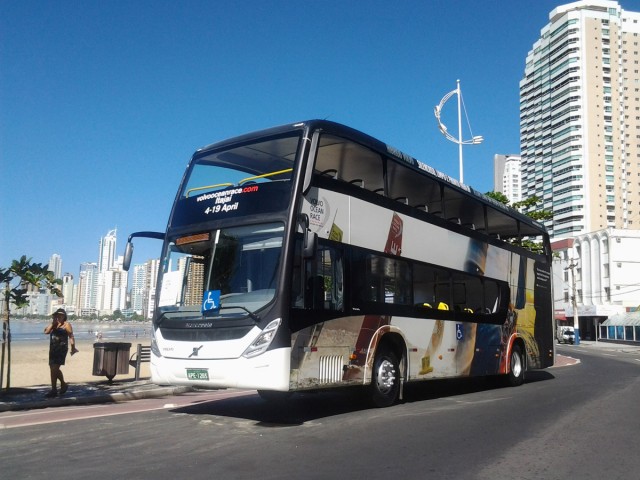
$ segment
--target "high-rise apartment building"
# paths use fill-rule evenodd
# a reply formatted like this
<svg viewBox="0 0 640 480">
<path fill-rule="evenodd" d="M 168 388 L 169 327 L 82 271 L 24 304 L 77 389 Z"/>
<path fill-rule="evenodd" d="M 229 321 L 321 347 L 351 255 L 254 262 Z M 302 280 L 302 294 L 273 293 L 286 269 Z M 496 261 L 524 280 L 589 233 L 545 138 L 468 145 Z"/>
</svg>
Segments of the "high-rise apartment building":
<svg viewBox="0 0 640 480">
<path fill-rule="evenodd" d="M 69 273 L 65 273 L 62 279 L 62 289 L 63 300 L 64 304 L 70 306 L 74 305 L 74 290 L 73 275 Z"/>
<path fill-rule="evenodd" d="M 521 174 L 520 169 L 521 157 L 518 155 L 506 155 L 496 154 L 494 157 L 494 191 L 502 193 L 508 198 L 511 203 L 522 201 L 521 188 Z"/>
<path fill-rule="evenodd" d="M 640 13 L 624 11 L 617 1 L 603 0 L 586 0 L 559 6 L 550 13 L 549 20 L 527 56 L 524 76 L 520 83 L 520 114 L 522 197 L 528 198 L 534 195 L 542 199 L 544 208 L 553 212 L 553 222 L 547 225 L 553 238 L 570 237 L 607 228 L 640 229 Z"/>
<path fill-rule="evenodd" d="M 144 307 L 145 290 L 147 282 L 146 279 L 147 268 L 145 264 L 136 264 L 133 269 L 131 295 L 131 309 L 139 315 L 143 315 Z"/>
<path fill-rule="evenodd" d="M 54 253 L 50 257 L 48 265 L 48 270 L 54 273 L 54 279 L 62 279 L 62 260 L 59 254 Z"/>
<path fill-rule="evenodd" d="M 98 273 L 98 281 L 96 297 L 96 307 L 100 314 L 110 314 L 117 310 L 123 311 L 126 307 L 126 296 L 128 281 L 128 273 L 115 267 L 110 270 Z"/>
<path fill-rule="evenodd" d="M 193 256 L 189 258 L 185 257 L 180 258 L 178 262 L 178 270 L 181 280 L 186 279 L 186 287 L 180 283 L 180 289 L 184 288 L 185 305 L 201 305 L 204 293 L 204 257 Z M 187 268 L 188 270 L 187 274 L 184 273 Z"/>
<path fill-rule="evenodd" d="M 124 310 L 126 307 L 126 295 L 128 283 L 128 274 L 122 270 L 122 257 L 116 256 L 117 234 L 117 230 L 113 229 L 106 234 L 99 242 L 98 277 L 96 291 L 96 308 L 100 314 L 110 314 L 117 310 Z"/>
<path fill-rule="evenodd" d="M 116 254 L 117 229 L 115 229 L 110 231 L 100 240 L 99 247 L 98 272 L 104 272 L 110 270 L 115 266 Z"/>
<path fill-rule="evenodd" d="M 96 263 L 82 263 L 80 267 L 78 286 L 77 290 L 78 294 L 75 300 L 76 305 L 76 309 L 79 315 L 86 316 L 96 313 L 97 282 L 98 278 L 98 267 Z"/>
<path fill-rule="evenodd" d="M 160 263 L 159 259 L 153 259 L 147 261 L 145 265 L 146 269 L 146 279 L 144 303 L 144 318 L 152 319 L 155 307 L 155 301 L 158 272 Z"/>
</svg>

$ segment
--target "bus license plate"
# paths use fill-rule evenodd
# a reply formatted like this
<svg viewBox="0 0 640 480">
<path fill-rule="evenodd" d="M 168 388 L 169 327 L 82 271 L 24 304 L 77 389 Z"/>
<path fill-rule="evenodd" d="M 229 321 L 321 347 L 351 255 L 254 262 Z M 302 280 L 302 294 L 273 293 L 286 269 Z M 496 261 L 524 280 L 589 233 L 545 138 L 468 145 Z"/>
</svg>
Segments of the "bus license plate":
<svg viewBox="0 0 640 480">
<path fill-rule="evenodd" d="M 187 375 L 187 379 L 190 380 L 200 381 L 204 380 L 208 381 L 209 379 L 208 370 L 204 369 L 187 369 L 186 371 Z"/>
</svg>

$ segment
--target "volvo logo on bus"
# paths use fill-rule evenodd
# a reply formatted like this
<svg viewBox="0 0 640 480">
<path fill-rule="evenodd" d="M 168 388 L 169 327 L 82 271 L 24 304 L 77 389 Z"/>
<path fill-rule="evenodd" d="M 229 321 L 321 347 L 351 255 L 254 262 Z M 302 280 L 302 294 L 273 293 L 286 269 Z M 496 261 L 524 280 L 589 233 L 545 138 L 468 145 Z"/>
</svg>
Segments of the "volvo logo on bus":
<svg viewBox="0 0 640 480">
<path fill-rule="evenodd" d="M 199 350 L 204 346 L 202 345 L 198 347 L 193 347 L 193 351 L 192 352 L 189 356 L 189 358 L 196 356 L 198 356 Z"/>
</svg>

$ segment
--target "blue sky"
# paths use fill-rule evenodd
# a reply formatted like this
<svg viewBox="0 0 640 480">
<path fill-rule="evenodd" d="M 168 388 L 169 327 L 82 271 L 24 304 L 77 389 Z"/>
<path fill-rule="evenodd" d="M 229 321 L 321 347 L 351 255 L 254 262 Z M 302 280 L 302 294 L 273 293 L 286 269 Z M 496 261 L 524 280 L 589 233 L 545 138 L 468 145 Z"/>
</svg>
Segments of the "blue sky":
<svg viewBox="0 0 640 480">
<path fill-rule="evenodd" d="M 214 1 L 0 1 L 0 268 L 24 254 L 46 264 L 52 252 L 62 255 L 63 269 L 77 277 L 80 262 L 97 261 L 99 239 L 115 226 L 118 230 L 118 252 L 122 254 L 127 234 L 140 230 L 163 230 L 183 171 L 191 154 L 200 147 L 241 133 L 312 118 L 326 118 L 362 130 L 458 179 L 458 145 L 446 140 L 438 131 L 432 108 L 460 81 L 473 135 L 484 135 L 484 144 L 464 148 L 464 182 L 484 192 L 493 189 L 493 156 L 497 153 L 519 153 L 519 83 L 524 71 L 525 58 L 553 9 L 563 1 L 434 0 L 430 1 Z M 134 263 L 159 255 L 159 241 L 137 240 Z M 446 104 L 442 120 L 457 137 L 456 97 Z"/>
</svg>

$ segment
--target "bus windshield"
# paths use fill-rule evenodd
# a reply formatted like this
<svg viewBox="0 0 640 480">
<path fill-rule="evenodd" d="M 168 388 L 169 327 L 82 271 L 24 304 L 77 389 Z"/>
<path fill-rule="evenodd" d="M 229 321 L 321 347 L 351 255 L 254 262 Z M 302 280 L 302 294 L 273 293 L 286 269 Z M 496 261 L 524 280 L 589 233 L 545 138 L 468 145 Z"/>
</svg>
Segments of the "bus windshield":
<svg viewBox="0 0 640 480">
<path fill-rule="evenodd" d="M 180 198 L 187 198 L 211 192 L 232 188 L 236 189 L 258 184 L 279 181 L 287 181 L 291 178 L 299 140 L 299 134 L 269 139 L 225 149 L 211 151 L 194 160 L 193 167 L 188 173 L 188 177 L 184 183 Z"/>
<path fill-rule="evenodd" d="M 214 315 L 227 318 L 245 318 L 254 314 L 271 301 L 275 296 L 278 267 L 280 262 L 284 230 L 282 222 L 238 227 L 204 232 L 177 238 L 169 244 L 163 264 L 158 304 L 160 318 L 187 319 Z M 213 296 L 219 304 L 208 313 L 205 300 Z"/>
</svg>

